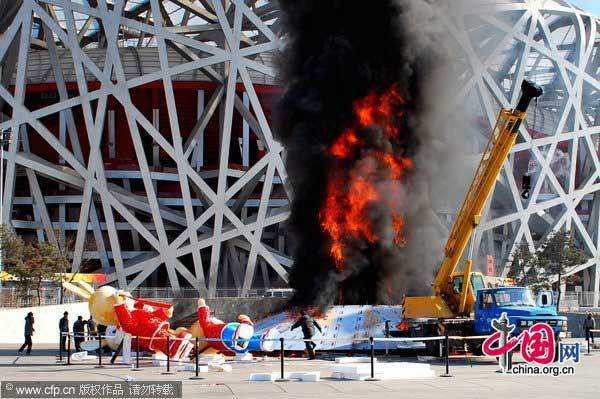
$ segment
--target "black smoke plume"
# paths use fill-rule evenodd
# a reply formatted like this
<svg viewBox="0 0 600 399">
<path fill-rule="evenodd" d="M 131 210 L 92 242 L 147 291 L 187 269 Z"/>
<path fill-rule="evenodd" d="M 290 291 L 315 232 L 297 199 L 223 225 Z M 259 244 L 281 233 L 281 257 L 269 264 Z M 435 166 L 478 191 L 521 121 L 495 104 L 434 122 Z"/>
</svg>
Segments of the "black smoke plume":
<svg viewBox="0 0 600 399">
<path fill-rule="evenodd" d="M 345 269 L 337 271 L 329 254 L 330 238 L 323 230 L 319 220 L 333 168 L 349 168 L 360 171 L 368 154 L 378 150 L 392 153 L 397 159 L 412 158 L 418 153 L 420 145 L 419 131 L 423 100 L 423 87 L 436 69 L 437 51 L 431 51 L 431 38 L 425 40 L 420 24 L 430 23 L 420 17 L 430 17 L 431 8 L 426 0 L 402 1 L 383 0 L 367 2 L 361 0 L 280 0 L 286 34 L 281 61 L 281 79 L 284 91 L 276 109 L 278 137 L 286 149 L 285 161 L 293 193 L 292 212 L 288 224 L 295 263 L 290 276 L 290 284 L 296 291 L 291 304 L 305 306 L 324 306 L 341 302 L 345 304 L 373 304 L 398 300 L 400 293 L 416 280 L 422 281 L 421 286 L 427 287 L 432 277 L 409 262 L 408 249 L 390 240 L 389 227 L 391 223 L 389 205 L 373 203 L 368 210 L 369 217 L 383 239 L 374 245 L 358 239 L 350 244 Z M 395 122 L 402 133 L 396 138 L 391 139 L 382 134 L 382 127 L 375 125 L 359 129 L 356 134 L 366 143 L 346 164 L 334 160 L 328 150 L 335 141 L 354 120 L 353 105 L 370 94 L 382 94 L 394 86 L 404 100 L 403 104 L 396 104 L 399 117 Z M 384 181 L 375 174 L 376 183 L 399 197 L 398 203 L 405 202 L 411 183 L 405 180 Z M 407 213 L 406 246 L 411 246 L 411 227 L 416 221 Z"/>
</svg>

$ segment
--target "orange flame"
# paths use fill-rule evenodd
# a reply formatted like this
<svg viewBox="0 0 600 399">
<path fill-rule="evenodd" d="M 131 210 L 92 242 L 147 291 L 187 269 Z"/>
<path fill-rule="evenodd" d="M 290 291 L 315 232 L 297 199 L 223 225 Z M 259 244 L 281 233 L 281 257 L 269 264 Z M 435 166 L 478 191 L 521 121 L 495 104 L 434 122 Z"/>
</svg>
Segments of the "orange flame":
<svg viewBox="0 0 600 399">
<path fill-rule="evenodd" d="M 402 320 L 397 326 L 398 330 L 401 331 L 409 331 L 410 327 L 410 323 L 406 322 L 408 321 Z"/>
<path fill-rule="evenodd" d="M 333 143 L 330 149 L 330 154 L 337 158 L 343 159 L 348 158 L 351 154 L 352 150 L 360 143 L 358 138 L 356 134 L 353 130 L 345 130 L 341 136 Z"/>
<path fill-rule="evenodd" d="M 387 92 L 381 95 L 373 93 L 358 101 L 354 105 L 354 112 L 357 118 L 360 127 L 362 128 L 374 125 L 378 125 L 384 128 L 387 134 L 392 137 L 396 137 L 399 133 L 399 128 L 394 122 L 394 116 L 397 118 L 403 117 L 401 112 L 399 116 L 393 114 L 398 111 L 398 106 L 404 105 L 404 101 L 400 95 L 396 86 L 392 86 Z"/>
<path fill-rule="evenodd" d="M 360 168 L 356 163 L 349 169 L 346 164 L 340 165 L 329 176 L 326 198 L 319 216 L 321 226 L 330 238 L 329 252 L 337 270 L 343 270 L 345 261 L 345 249 L 349 241 L 360 239 L 370 244 L 380 241 L 366 213 L 373 202 L 389 203 L 392 210 L 392 203 L 396 199 L 382 193 L 376 183 L 377 179 L 381 180 L 381 173 L 384 172 L 383 179 L 387 181 L 399 180 L 412 166 L 412 160 L 398 157 L 391 153 L 373 149 L 360 158 Z M 354 103 L 353 108 L 355 119 L 354 126 L 345 129 L 329 148 L 329 154 L 336 160 L 341 162 L 355 159 L 356 151 L 364 146 L 356 130 L 376 125 L 383 129 L 389 139 L 397 138 L 400 130 L 395 121 L 403 114 L 398 115 L 398 107 L 405 104 L 394 85 L 384 95 L 372 94 Z M 404 237 L 402 231 L 404 224 L 403 215 L 394 213 L 391 222 L 394 233 L 394 244 L 404 244 Z"/>
</svg>

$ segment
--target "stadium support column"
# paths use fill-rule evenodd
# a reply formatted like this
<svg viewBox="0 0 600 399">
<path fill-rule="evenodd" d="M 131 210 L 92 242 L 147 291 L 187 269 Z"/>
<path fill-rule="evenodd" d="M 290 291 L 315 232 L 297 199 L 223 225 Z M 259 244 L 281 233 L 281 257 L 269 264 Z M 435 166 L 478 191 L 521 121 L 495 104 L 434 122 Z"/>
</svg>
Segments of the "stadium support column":
<svg viewBox="0 0 600 399">
<path fill-rule="evenodd" d="M 198 140 L 193 152 L 192 159 L 192 165 L 195 169 L 199 171 L 203 167 L 204 163 L 204 128 L 199 133 Z M 197 95 L 197 119 L 199 120 L 204 112 L 205 106 L 205 90 L 198 90 Z"/>
<path fill-rule="evenodd" d="M 593 291 L 594 293 L 594 307 L 599 307 L 600 305 L 600 263 L 596 262 L 594 273 Z"/>
<path fill-rule="evenodd" d="M 591 280 L 591 273 L 592 271 L 589 267 L 588 269 L 584 269 L 582 272 L 583 277 L 582 288 L 582 292 L 592 291 L 591 290 L 592 283 Z"/>
<path fill-rule="evenodd" d="M 229 258 L 225 253 L 225 256 L 223 256 L 223 260 L 221 274 L 222 287 L 225 288 L 229 288 L 229 262 Z"/>
<path fill-rule="evenodd" d="M 132 241 L 134 251 L 140 251 L 141 249 L 139 235 L 138 231 L 135 229 L 131 229 Z M 129 178 L 124 178 L 123 181 L 123 188 L 129 192 L 131 191 L 131 183 Z"/>
<path fill-rule="evenodd" d="M 108 141 L 109 157 L 111 160 L 116 158 L 116 147 L 115 143 L 116 139 L 115 124 L 115 110 L 108 110 Z"/>
<path fill-rule="evenodd" d="M 160 167 L 160 149 L 158 144 L 154 139 L 152 145 L 153 162 L 152 166 L 156 169 L 156 168 Z M 160 110 L 154 107 L 152 115 L 152 122 L 153 126 L 156 130 L 160 132 L 160 122 L 159 118 L 160 114 Z M 156 102 L 155 105 L 156 107 Z"/>
<path fill-rule="evenodd" d="M 261 259 L 259 259 L 259 263 L 263 280 L 264 289 L 269 289 L 270 287 L 270 280 L 268 271 L 266 263 Z"/>
<path fill-rule="evenodd" d="M 249 166 L 249 125 L 246 119 L 244 117 L 243 122 L 243 126 L 242 149 L 242 163 L 244 168 L 250 167 Z M 249 99 L 248 95 L 245 91 L 243 94 L 243 103 L 245 107 L 249 109 Z"/>
<path fill-rule="evenodd" d="M 61 111 L 59 114 L 59 139 L 62 145 L 66 147 L 66 111 Z M 65 161 L 63 157 L 59 154 L 59 158 L 58 161 L 60 165 L 64 165 Z"/>
<path fill-rule="evenodd" d="M 61 242 L 66 242 L 66 236 L 65 232 L 66 228 L 66 203 L 62 202 L 59 205 L 59 234 Z M 63 183 L 58 184 L 59 195 L 66 196 L 66 187 Z M 87 235 L 87 230 L 86 233 Z"/>
</svg>

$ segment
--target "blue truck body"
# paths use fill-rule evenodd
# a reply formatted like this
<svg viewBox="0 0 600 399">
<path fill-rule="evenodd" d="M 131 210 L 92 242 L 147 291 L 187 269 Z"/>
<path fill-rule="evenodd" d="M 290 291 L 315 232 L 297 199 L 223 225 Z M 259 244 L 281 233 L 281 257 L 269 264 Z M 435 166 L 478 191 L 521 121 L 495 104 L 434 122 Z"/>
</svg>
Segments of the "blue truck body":
<svg viewBox="0 0 600 399">
<path fill-rule="evenodd" d="M 548 324 L 558 336 L 567 331 L 567 317 L 559 316 L 552 301 L 544 306 L 536 302 L 530 289 L 525 287 L 499 287 L 497 288 L 486 288 L 477 290 L 474 314 L 474 332 L 478 335 L 487 335 L 493 332 L 491 325 L 492 319 L 498 319 L 503 312 L 507 314 L 510 325 L 516 325 L 512 335 L 517 335 L 537 323 L 543 322 Z"/>
</svg>

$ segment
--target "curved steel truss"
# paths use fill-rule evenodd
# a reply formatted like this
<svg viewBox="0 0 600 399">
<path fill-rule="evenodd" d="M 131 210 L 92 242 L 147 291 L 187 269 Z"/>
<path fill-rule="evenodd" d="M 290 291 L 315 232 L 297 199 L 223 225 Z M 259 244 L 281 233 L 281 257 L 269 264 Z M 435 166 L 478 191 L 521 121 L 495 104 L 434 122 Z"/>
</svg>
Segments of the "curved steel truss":
<svg viewBox="0 0 600 399">
<path fill-rule="evenodd" d="M 131 289 L 147 281 L 163 266 L 171 286 L 177 289 L 183 276 L 184 283 L 212 296 L 231 277 L 235 286 L 247 294 L 259 269 L 266 287 L 270 276 L 285 280 L 291 261 L 286 255 L 282 224 L 288 216 L 288 194 L 272 195 L 278 190 L 284 193 L 285 172 L 281 147 L 273 138 L 269 121 L 255 87 L 257 83 L 275 84 L 272 54 L 279 45 L 280 30 L 276 2 L 239 0 L 84 0 L 23 0 L 20 10 L 0 39 L 0 57 L 4 62 L 0 94 L 4 107 L 0 128 L 11 131 L 13 140 L 5 151 L 6 169 L 3 218 L 17 229 L 30 229 L 43 239 L 53 240 L 69 231 L 75 237 L 73 268 L 79 271 L 83 258 L 94 257 L 117 285 Z M 600 126 L 600 40 L 599 19 L 562 1 L 527 0 L 506 2 L 462 0 L 469 5 L 467 13 L 454 6 L 446 24 L 465 65 L 461 91 L 455 95 L 458 104 L 468 104 L 481 116 L 479 132 L 488 132 L 500 106 L 510 107 L 519 96 L 519 84 L 525 77 L 541 84 L 546 93 L 531 113 L 497 185 L 476 238 L 480 258 L 490 255 L 504 268 L 516 246 L 525 241 L 533 251 L 551 232 L 565 228 L 573 231 L 590 260 L 570 272 L 583 272 L 585 290 L 600 291 L 600 166 L 598 153 Z M 109 98 L 115 98 L 124 108 L 138 167 L 133 172 L 107 169 L 100 149 L 111 142 Z M 197 115 L 198 122 L 190 134 L 182 135 L 173 84 L 176 80 L 212 81 L 216 88 Z M 164 134 L 155 118 L 143 115 L 129 92 L 150 82 L 162 82 L 170 135 Z M 42 83 L 51 78 L 56 82 L 57 101 L 33 110 L 26 106 L 26 88 L 29 83 Z M 203 130 L 216 119 L 219 127 L 218 164 L 213 169 L 203 164 Z M 59 156 L 57 163 L 39 158 L 28 146 L 36 134 Z M 252 134 L 265 146 L 264 155 L 250 161 L 247 154 L 248 140 Z M 173 182 L 181 188 L 179 198 L 160 198 L 160 183 Z M 61 128 L 58 134 L 45 127 L 46 116 L 60 114 Z M 15 217 L 16 206 L 33 205 L 33 221 Z M 531 197 L 521 199 L 521 175 L 532 176 Z M 72 189 L 69 195 L 45 195 L 49 184 Z M 231 168 L 230 155 L 234 151 L 242 151 L 243 169 Z M 28 184 L 28 198 L 13 195 L 20 178 Z M 171 159 L 172 170 L 157 169 L 158 153 Z M 148 155 L 143 147 L 143 139 L 149 136 L 157 150 Z M 237 143 L 234 119 L 243 119 L 242 139 Z M 76 206 L 76 221 L 65 217 L 65 204 Z M 75 112 L 83 114 L 83 129 L 73 123 Z M 76 96 L 66 89 L 69 82 L 76 84 Z M 88 81 L 99 81 L 98 88 L 88 89 Z M 124 242 L 133 242 L 133 249 L 121 249 Z M 155 66 L 144 64 L 154 58 Z"/>
<path fill-rule="evenodd" d="M 468 104 L 480 116 L 481 133 L 494 123 L 500 106 L 511 108 L 518 100 L 522 79 L 530 79 L 541 85 L 545 92 L 538 104 L 531 107 L 526 124 L 521 127 L 519 139 L 506 164 L 479 229 L 477 239 L 480 259 L 492 254 L 500 265 L 503 275 L 507 273 L 511 255 L 518 244 L 526 242 L 532 251 L 551 233 L 562 229 L 571 230 L 589 257 L 588 262 L 571 270 L 571 274 L 583 271 L 585 291 L 598 291 L 600 282 L 600 175 L 599 150 L 600 116 L 600 19 L 563 1 L 527 0 L 506 2 L 468 1 L 468 11 L 459 12 L 448 26 L 465 65 L 461 92 L 457 97 L 457 103 Z M 523 174 L 531 176 L 531 194 L 528 199 L 521 198 Z"/>
</svg>

